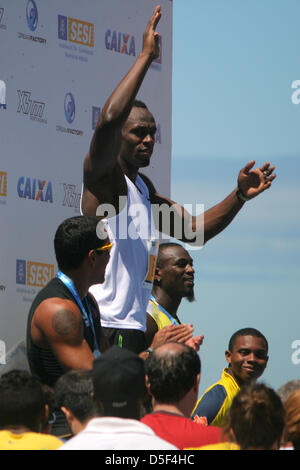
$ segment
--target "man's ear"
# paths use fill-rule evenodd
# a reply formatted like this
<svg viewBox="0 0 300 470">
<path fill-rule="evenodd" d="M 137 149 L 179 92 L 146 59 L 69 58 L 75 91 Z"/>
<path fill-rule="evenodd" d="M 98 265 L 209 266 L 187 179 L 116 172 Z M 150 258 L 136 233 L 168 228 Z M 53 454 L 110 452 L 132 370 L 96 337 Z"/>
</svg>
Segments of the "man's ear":
<svg viewBox="0 0 300 470">
<path fill-rule="evenodd" d="M 94 250 L 90 250 L 88 254 L 88 259 L 93 263 L 95 262 L 97 254 L 96 254 Z"/>
<path fill-rule="evenodd" d="M 154 285 L 159 286 L 161 282 L 161 280 L 160 267 L 159 269 L 156 265 L 154 277 L 154 282 L 153 280 Z"/>
<path fill-rule="evenodd" d="M 150 383 L 148 375 L 146 373 L 145 378 L 145 383 L 148 393 L 152 396 Z"/>
<path fill-rule="evenodd" d="M 70 410 L 63 406 L 62 405 L 61 410 L 64 414 L 66 418 L 66 419 L 69 424 L 70 425 L 74 419 L 74 417 Z"/>
<path fill-rule="evenodd" d="M 225 352 L 225 356 L 226 360 L 229 365 L 231 364 L 231 351 L 227 350 Z"/>
<path fill-rule="evenodd" d="M 195 391 L 198 395 L 200 380 L 200 374 L 201 373 L 197 374 L 195 381 L 194 388 L 195 386 Z"/>
</svg>

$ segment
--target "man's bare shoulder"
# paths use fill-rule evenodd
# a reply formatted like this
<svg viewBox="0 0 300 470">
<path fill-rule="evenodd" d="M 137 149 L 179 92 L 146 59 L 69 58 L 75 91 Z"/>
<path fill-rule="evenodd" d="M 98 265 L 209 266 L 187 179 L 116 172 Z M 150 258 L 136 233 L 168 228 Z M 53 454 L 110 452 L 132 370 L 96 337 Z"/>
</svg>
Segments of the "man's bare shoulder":
<svg viewBox="0 0 300 470">
<path fill-rule="evenodd" d="M 111 172 L 100 178 L 95 178 L 92 171 L 87 164 L 84 172 L 82 200 L 81 206 L 83 214 L 95 216 L 97 208 L 101 204 L 112 204 L 117 210 L 119 203 L 119 196 L 127 196 L 127 186 L 124 174 L 119 164 L 116 164 Z"/>
<path fill-rule="evenodd" d="M 81 320 L 81 313 L 76 303 L 72 300 L 64 299 L 53 297 L 54 298 L 49 298 L 41 302 L 35 311 L 33 317 L 33 324 L 41 330 L 52 328 L 56 325 L 65 324 L 78 324 Z"/>
</svg>

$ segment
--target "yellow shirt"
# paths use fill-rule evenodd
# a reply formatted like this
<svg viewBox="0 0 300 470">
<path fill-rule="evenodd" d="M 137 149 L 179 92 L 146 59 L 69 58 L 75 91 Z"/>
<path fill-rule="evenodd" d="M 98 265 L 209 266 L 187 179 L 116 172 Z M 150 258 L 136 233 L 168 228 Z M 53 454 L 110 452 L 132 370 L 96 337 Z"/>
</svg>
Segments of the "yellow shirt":
<svg viewBox="0 0 300 470">
<path fill-rule="evenodd" d="M 218 443 L 204 446 L 197 448 L 198 447 L 191 448 L 187 448 L 183 450 L 240 450 L 240 448 L 237 444 L 229 442 L 221 442 L 223 443 Z"/>
<path fill-rule="evenodd" d="M 179 325 L 179 322 L 170 315 L 171 314 L 166 313 L 165 309 L 150 299 L 148 303 L 147 309 L 147 313 L 153 318 L 157 325 L 158 329 L 159 330 L 171 324 Z"/>
<path fill-rule="evenodd" d="M 228 372 L 227 367 L 223 371 L 221 379 L 216 383 L 210 386 L 200 398 L 197 402 L 192 414 L 192 418 L 196 421 L 206 421 L 206 424 L 215 426 L 224 427 L 227 413 L 236 394 L 239 392 L 240 388 L 234 378 Z"/>
<path fill-rule="evenodd" d="M 27 432 L 18 434 L 7 430 L 2 430 L 0 433 L 0 450 L 55 450 L 63 445 L 63 441 L 56 437 L 52 435 L 33 432 Z"/>
</svg>

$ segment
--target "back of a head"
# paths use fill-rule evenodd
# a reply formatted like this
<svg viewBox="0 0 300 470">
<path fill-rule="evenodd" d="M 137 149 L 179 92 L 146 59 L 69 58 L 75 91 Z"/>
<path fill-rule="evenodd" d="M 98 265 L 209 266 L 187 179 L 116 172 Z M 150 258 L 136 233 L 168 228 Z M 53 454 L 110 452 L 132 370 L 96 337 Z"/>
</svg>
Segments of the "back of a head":
<svg viewBox="0 0 300 470">
<path fill-rule="evenodd" d="M 277 393 L 280 397 L 284 404 L 290 394 L 295 391 L 299 389 L 300 389 L 300 380 L 298 379 L 294 379 L 284 383 L 281 387 L 277 389 Z"/>
<path fill-rule="evenodd" d="M 300 389 L 297 389 L 289 395 L 285 402 L 286 418 L 286 440 L 292 442 L 295 449 L 300 451 Z"/>
<path fill-rule="evenodd" d="M 136 419 L 140 419 L 140 406 L 146 395 L 145 376 L 144 361 L 136 354 L 126 349 L 116 346 L 112 346 L 98 358 L 94 361 L 92 374 L 93 378 L 94 394 L 96 401 L 100 403 L 103 408 L 103 415 Z"/>
<path fill-rule="evenodd" d="M 38 379 L 32 376 L 29 372 L 21 370 L 14 370 L 2 375 L 0 379 L 0 429 L 23 427 L 27 428 L 31 431 L 36 432 L 40 432 L 45 418 L 45 407 L 46 403 L 45 394 L 42 386 Z"/>
<path fill-rule="evenodd" d="M 74 216 L 76 217 L 69 218 L 62 222 L 57 229 L 54 240 L 54 248 L 58 266 L 62 271 L 66 270 L 75 269 L 79 267 L 84 259 L 91 250 L 101 246 L 105 243 L 105 240 L 99 239 L 97 235 L 97 230 L 99 234 L 98 224 L 104 223 L 95 217 L 89 216 Z"/>
<path fill-rule="evenodd" d="M 147 105 L 142 101 L 137 99 L 136 98 L 133 102 L 132 108 L 133 107 L 147 109 L 148 109 Z"/>
<path fill-rule="evenodd" d="M 93 384 L 91 371 L 87 370 L 72 370 L 60 377 L 56 383 L 54 391 L 55 391 L 55 401 L 58 408 L 64 407 L 68 409 L 79 422 L 83 424 L 93 417 L 100 415 L 100 411 L 93 399 Z"/>
<path fill-rule="evenodd" d="M 157 403 L 166 404 L 178 403 L 191 389 L 195 384 L 197 375 L 200 373 L 201 367 L 200 359 L 195 350 L 181 343 L 167 343 L 167 344 L 157 348 L 146 361 L 146 372 L 150 386 L 150 391 Z"/>
<path fill-rule="evenodd" d="M 234 398 L 228 416 L 228 427 L 233 431 L 236 441 L 243 450 L 250 449 L 255 449 L 268 450 L 273 448 L 279 448 L 285 423 L 285 413 L 283 405 L 279 397 L 275 391 L 264 384 L 254 382 L 242 387 L 238 394 Z"/>
</svg>

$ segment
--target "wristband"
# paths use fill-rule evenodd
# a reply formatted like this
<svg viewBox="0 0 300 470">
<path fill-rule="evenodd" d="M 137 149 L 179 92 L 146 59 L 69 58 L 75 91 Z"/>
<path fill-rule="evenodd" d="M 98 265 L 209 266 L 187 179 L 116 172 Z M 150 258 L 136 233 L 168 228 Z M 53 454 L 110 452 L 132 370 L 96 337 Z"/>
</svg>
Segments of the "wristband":
<svg viewBox="0 0 300 470">
<path fill-rule="evenodd" d="M 149 346 L 146 350 L 147 353 L 148 351 L 148 357 L 153 353 L 153 349 L 150 347 Z"/>
<path fill-rule="evenodd" d="M 250 200 L 251 198 L 246 197 L 242 192 L 239 187 L 238 189 L 237 187 L 236 194 L 237 198 L 242 202 L 246 202 Z"/>
</svg>

